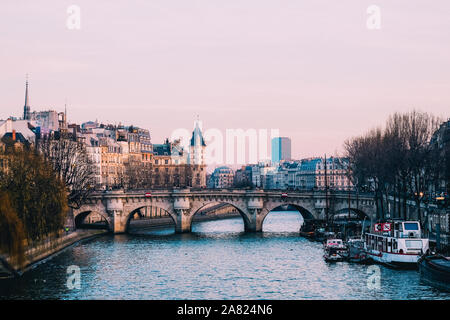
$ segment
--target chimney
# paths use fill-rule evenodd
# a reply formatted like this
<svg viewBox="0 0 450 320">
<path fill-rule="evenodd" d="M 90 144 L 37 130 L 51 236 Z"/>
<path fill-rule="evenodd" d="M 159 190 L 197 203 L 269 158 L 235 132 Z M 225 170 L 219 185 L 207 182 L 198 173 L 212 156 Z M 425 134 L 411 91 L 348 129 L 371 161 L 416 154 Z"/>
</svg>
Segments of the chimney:
<svg viewBox="0 0 450 320">
<path fill-rule="evenodd" d="M 16 130 L 13 129 L 12 132 L 12 140 L 15 141 L 16 141 Z"/>
</svg>

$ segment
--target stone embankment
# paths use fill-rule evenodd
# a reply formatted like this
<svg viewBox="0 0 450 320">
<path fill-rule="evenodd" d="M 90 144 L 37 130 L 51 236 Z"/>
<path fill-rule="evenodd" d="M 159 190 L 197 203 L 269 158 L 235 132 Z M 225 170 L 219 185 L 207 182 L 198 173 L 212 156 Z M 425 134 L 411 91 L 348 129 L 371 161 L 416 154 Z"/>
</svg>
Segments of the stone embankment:
<svg viewBox="0 0 450 320">
<path fill-rule="evenodd" d="M 107 233 L 109 231 L 103 230 L 78 230 L 60 236 L 56 238 L 49 239 L 31 247 L 28 247 L 25 252 L 25 260 L 23 265 L 19 266 L 13 263 L 11 258 L 6 255 L 0 255 L 0 278 L 19 276 L 30 268 L 36 263 L 58 253 L 62 250 L 80 241 Z"/>
</svg>

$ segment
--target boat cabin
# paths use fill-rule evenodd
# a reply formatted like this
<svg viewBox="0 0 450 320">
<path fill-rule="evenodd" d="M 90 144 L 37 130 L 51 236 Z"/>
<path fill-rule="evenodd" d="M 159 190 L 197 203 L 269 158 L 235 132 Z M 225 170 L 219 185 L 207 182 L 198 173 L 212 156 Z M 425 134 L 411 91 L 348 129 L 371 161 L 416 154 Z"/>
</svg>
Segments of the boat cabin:
<svg viewBox="0 0 450 320">
<path fill-rule="evenodd" d="M 328 239 L 326 243 L 326 246 L 329 247 L 344 247 L 343 240 L 341 239 Z"/>
<path fill-rule="evenodd" d="M 365 234 L 364 238 L 367 250 L 372 251 L 401 254 L 420 254 L 425 253 L 428 249 L 428 240 L 422 238 L 420 224 L 416 221 L 394 221 L 392 222 L 375 224 L 372 232 Z"/>
</svg>

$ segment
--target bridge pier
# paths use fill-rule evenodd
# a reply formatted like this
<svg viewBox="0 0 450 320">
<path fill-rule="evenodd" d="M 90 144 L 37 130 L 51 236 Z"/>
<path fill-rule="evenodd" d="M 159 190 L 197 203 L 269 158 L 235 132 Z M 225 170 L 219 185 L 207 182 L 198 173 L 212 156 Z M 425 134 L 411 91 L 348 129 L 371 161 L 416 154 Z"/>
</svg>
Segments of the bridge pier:
<svg viewBox="0 0 450 320">
<path fill-rule="evenodd" d="M 261 209 L 254 208 L 250 209 L 250 207 L 248 210 L 249 214 L 245 220 L 244 218 L 244 228 L 245 232 L 262 232 L 262 224 L 263 220 L 260 213 L 261 213 Z"/>
<path fill-rule="evenodd" d="M 123 217 L 123 211 L 117 210 L 112 210 L 108 212 L 112 217 L 112 222 L 111 220 L 110 227 L 111 231 L 115 234 L 119 234 L 127 232 L 126 231 L 127 225 L 127 221 L 126 217 Z"/>
<path fill-rule="evenodd" d="M 187 209 L 175 209 L 176 213 L 176 219 L 175 232 L 178 233 L 187 233 L 191 232 L 192 226 L 192 218 L 189 214 L 189 210 Z"/>
<path fill-rule="evenodd" d="M 115 234 L 126 233 L 127 221 L 128 220 L 126 216 L 124 216 L 124 212 L 123 199 L 119 197 L 113 198 L 107 198 L 105 201 L 105 208 L 107 213 L 110 218 L 110 222 L 109 223 L 110 227 L 110 231 Z"/>
<path fill-rule="evenodd" d="M 191 232 L 192 217 L 191 212 L 191 204 L 189 196 L 186 189 L 181 191 L 177 191 L 174 195 L 173 204 L 173 209 L 175 213 L 176 217 L 176 221 L 175 232 L 178 233 L 186 233 Z"/>
</svg>

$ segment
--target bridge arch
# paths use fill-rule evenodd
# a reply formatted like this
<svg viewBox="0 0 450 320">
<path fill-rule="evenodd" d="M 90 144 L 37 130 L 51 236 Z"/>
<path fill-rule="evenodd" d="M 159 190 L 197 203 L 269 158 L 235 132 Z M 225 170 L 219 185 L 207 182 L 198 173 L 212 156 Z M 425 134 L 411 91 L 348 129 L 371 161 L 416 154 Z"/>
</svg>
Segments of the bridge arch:
<svg viewBox="0 0 450 320">
<path fill-rule="evenodd" d="M 163 206 L 157 206 L 146 203 L 145 203 L 129 208 L 124 209 L 124 215 L 123 219 L 125 227 L 124 230 L 125 233 L 129 231 L 130 223 L 133 218 L 134 215 L 137 214 L 141 217 L 143 216 L 141 212 L 141 209 L 148 207 L 156 208 L 162 210 L 168 214 L 168 218 L 169 216 L 175 224 L 176 224 L 176 215 L 172 212 Z"/>
<path fill-rule="evenodd" d="M 299 213 L 302 217 L 304 221 L 307 220 L 312 220 L 317 218 L 315 216 L 312 209 L 294 202 L 286 202 L 280 203 L 276 202 L 266 206 L 267 207 L 263 209 L 261 213 L 261 231 L 265 220 L 270 213 L 271 212 L 286 205 L 289 205 L 295 208 Z"/>
<path fill-rule="evenodd" d="M 207 202 L 203 202 L 195 203 L 194 204 L 191 209 L 189 218 L 191 226 L 193 221 L 194 216 L 204 209 L 209 206 L 212 206 L 216 204 L 225 204 L 232 207 L 236 209 L 242 218 L 244 223 L 244 228 L 247 229 L 251 222 L 250 221 L 249 215 L 246 209 L 246 207 L 244 203 L 236 203 L 235 201 L 231 201 L 227 200 L 218 199 L 216 200 L 212 200 Z"/>
<path fill-rule="evenodd" d="M 112 230 L 111 226 L 111 222 L 107 214 L 98 211 L 92 210 L 85 210 L 87 211 L 82 211 L 77 213 L 76 216 L 74 213 L 74 220 L 75 226 L 77 229 L 82 227 L 85 220 L 90 214 L 94 213 L 99 215 L 103 218 L 106 223 L 106 225 L 107 229 L 111 231 Z"/>
<path fill-rule="evenodd" d="M 264 218 L 272 211 L 273 211 L 278 208 L 287 205 L 289 205 L 297 209 L 302 216 L 304 220 L 313 219 L 317 219 L 314 208 L 304 204 L 300 204 L 294 201 L 290 202 L 291 201 L 287 201 L 285 202 L 272 202 L 266 205 L 261 214 Z"/>
<path fill-rule="evenodd" d="M 333 216 L 339 215 L 343 215 L 349 212 L 350 210 L 351 218 L 355 219 L 356 218 L 360 220 L 364 220 L 366 218 L 370 220 L 371 218 L 369 214 L 358 208 L 342 208 L 338 210 L 336 210 L 333 214 Z"/>
</svg>

